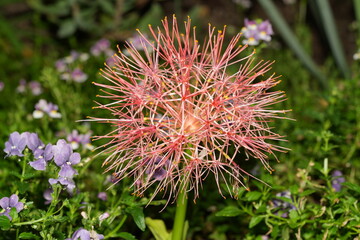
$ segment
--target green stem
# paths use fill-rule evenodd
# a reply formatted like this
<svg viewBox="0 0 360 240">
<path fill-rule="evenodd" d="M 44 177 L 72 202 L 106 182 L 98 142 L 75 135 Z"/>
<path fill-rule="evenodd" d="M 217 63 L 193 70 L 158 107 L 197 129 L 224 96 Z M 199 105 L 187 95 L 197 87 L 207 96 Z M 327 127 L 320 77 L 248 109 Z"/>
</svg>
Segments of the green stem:
<svg viewBox="0 0 360 240">
<path fill-rule="evenodd" d="M 117 233 L 120 228 L 121 228 L 125 221 L 127 217 L 127 215 L 124 215 L 120 222 L 115 229 L 105 236 L 105 239 L 112 237 L 113 234 Z"/>
<path fill-rule="evenodd" d="M 184 190 L 180 192 L 177 199 L 177 203 L 175 217 L 173 228 L 172 236 L 172 240 L 181 240 L 183 239 L 184 229 L 185 219 L 186 215 L 187 203 L 186 188 L 184 188 Z"/>
</svg>

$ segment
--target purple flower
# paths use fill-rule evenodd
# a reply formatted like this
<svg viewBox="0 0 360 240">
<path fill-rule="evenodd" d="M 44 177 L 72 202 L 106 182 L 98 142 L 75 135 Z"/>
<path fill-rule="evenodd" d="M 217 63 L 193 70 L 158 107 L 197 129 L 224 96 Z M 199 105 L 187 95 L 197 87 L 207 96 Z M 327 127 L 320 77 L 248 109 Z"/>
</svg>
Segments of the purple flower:
<svg viewBox="0 0 360 240">
<path fill-rule="evenodd" d="M 91 54 L 95 56 L 99 56 L 102 53 L 107 51 L 110 47 L 110 41 L 106 39 L 101 39 L 93 45 L 90 50 Z"/>
<path fill-rule="evenodd" d="M 37 96 L 41 94 L 42 92 L 42 88 L 40 83 L 36 81 L 32 81 L 29 83 L 29 87 L 33 95 Z"/>
<path fill-rule="evenodd" d="M 74 150 L 79 148 L 80 143 L 84 148 L 91 150 L 94 148 L 91 144 L 90 142 L 91 132 L 90 132 L 86 134 L 78 134 L 80 133 L 76 130 L 74 130 L 68 135 L 67 136 L 67 140 L 71 145 Z"/>
<path fill-rule="evenodd" d="M 48 180 L 51 185 L 57 184 L 58 183 L 64 186 L 66 186 L 68 192 L 72 193 L 76 186 L 75 187 L 75 183 L 72 178 L 62 177 L 60 176 L 59 178 L 55 179 L 51 178 Z"/>
<path fill-rule="evenodd" d="M 42 118 L 46 112 L 51 118 L 61 118 L 61 114 L 58 111 L 58 106 L 50 102 L 48 104 L 47 101 L 43 99 L 40 99 L 38 103 L 35 106 L 35 110 L 33 113 L 33 117 L 36 118 Z"/>
<path fill-rule="evenodd" d="M 97 196 L 97 197 L 103 201 L 106 201 L 107 200 L 107 196 L 106 192 L 99 192 Z"/>
<path fill-rule="evenodd" d="M 86 81 L 88 77 L 88 75 L 83 72 L 80 68 L 77 68 L 73 70 L 71 74 L 71 78 L 76 82 L 81 83 Z"/>
<path fill-rule="evenodd" d="M 0 81 L 0 92 L 3 90 L 5 85 L 4 82 Z"/>
<path fill-rule="evenodd" d="M 26 90 L 26 84 L 27 86 L 26 81 L 25 79 L 21 79 L 19 82 L 19 84 L 17 88 L 16 87 L 16 91 L 20 93 L 24 93 Z"/>
<path fill-rule="evenodd" d="M 111 215 L 107 212 L 104 213 L 99 216 L 99 220 L 100 222 L 104 220 L 110 216 Z"/>
<path fill-rule="evenodd" d="M 12 133 L 11 133 L 8 141 L 6 142 L 5 143 L 5 147 L 4 152 L 8 154 L 5 156 L 18 156 L 20 157 L 25 156 L 22 153 L 25 148 L 26 144 L 26 138 L 27 132 L 20 134 L 18 132 L 14 132 Z"/>
<path fill-rule="evenodd" d="M 259 39 L 264 40 L 262 41 L 267 41 L 267 42 L 271 41 L 271 35 L 273 35 L 273 31 L 272 26 L 269 21 L 270 20 L 265 20 L 258 24 L 258 31 Z"/>
<path fill-rule="evenodd" d="M 26 140 L 26 144 L 28 148 L 34 152 L 35 150 L 39 149 L 43 149 L 45 147 L 44 143 L 40 140 L 37 133 L 33 133 L 25 132 Z"/>
<path fill-rule="evenodd" d="M 104 235 L 100 234 L 98 234 L 93 230 L 91 230 L 89 231 L 83 228 L 80 228 L 74 232 L 71 238 L 65 239 L 68 240 L 79 240 L 77 239 L 84 240 L 97 240 L 104 239 Z"/>
<path fill-rule="evenodd" d="M 54 147 L 53 145 L 54 160 L 57 166 L 61 167 L 61 169 L 59 173 L 59 176 L 64 177 L 71 177 L 76 174 L 78 174 L 76 170 L 72 168 L 72 165 L 76 165 L 80 162 L 81 158 L 79 153 L 74 153 L 70 144 L 66 143 L 66 141 L 62 139 L 59 139 Z"/>
<path fill-rule="evenodd" d="M 284 201 L 280 199 L 276 199 L 272 200 L 273 205 L 277 208 L 277 210 L 276 215 L 278 212 L 282 212 L 281 217 L 286 218 L 287 218 L 290 211 L 291 210 L 296 210 L 296 207 L 292 204 L 286 201 Z M 284 191 L 279 193 L 278 194 L 277 192 L 276 197 L 282 197 L 287 198 L 292 200 L 292 197 L 290 191 Z"/>
<path fill-rule="evenodd" d="M 53 199 L 51 194 L 53 193 L 53 189 L 51 188 L 49 188 L 45 190 L 43 194 L 44 199 L 46 200 L 44 204 L 46 205 L 50 204 Z"/>
<path fill-rule="evenodd" d="M 45 148 L 46 149 L 37 149 L 33 152 L 34 154 L 35 159 L 38 159 L 35 161 L 29 162 L 30 166 L 34 168 L 36 170 L 45 170 L 46 168 L 46 163 L 52 159 L 53 157 L 52 144 L 47 144 Z"/>
<path fill-rule="evenodd" d="M 6 211 L 1 213 L 0 214 L 0 215 L 4 215 L 8 217 L 11 221 L 12 219 L 12 218 L 9 214 L 11 210 L 11 208 L 15 207 L 17 212 L 19 213 L 24 207 L 24 205 L 21 201 L 20 203 L 19 200 L 18 195 L 14 194 L 9 197 L 4 197 L 1 199 L 0 200 L 0 206 Z"/>
<path fill-rule="evenodd" d="M 158 181 L 160 181 L 164 179 L 166 175 L 167 172 L 163 167 L 168 165 L 170 163 L 167 161 L 164 163 L 162 163 L 163 158 L 162 157 L 158 157 L 154 160 L 155 166 L 156 167 L 151 168 L 147 170 L 146 169 L 146 174 L 147 174 L 152 178 Z"/>
<path fill-rule="evenodd" d="M 273 33 L 272 26 L 268 20 L 263 21 L 259 20 L 259 22 L 258 22 L 251 20 L 245 19 L 244 24 L 244 26 L 241 31 L 243 35 L 243 36 L 247 39 L 243 40 L 243 44 L 254 45 L 258 45 L 260 41 L 260 40 L 267 41 L 267 42 L 271 40 L 271 35 L 273 35 Z"/>
<path fill-rule="evenodd" d="M 333 188 L 335 192 L 339 192 L 340 191 L 342 187 L 342 183 L 346 182 L 345 181 L 345 177 L 344 179 L 342 172 L 338 170 L 336 170 L 332 173 L 331 177 L 332 175 L 332 182 L 331 180 L 332 188 Z"/>
<path fill-rule="evenodd" d="M 59 73 L 60 71 L 61 73 L 66 71 L 68 68 L 67 64 L 66 63 L 63 59 L 60 59 L 55 62 L 55 67 Z"/>
<path fill-rule="evenodd" d="M 78 149 L 81 142 L 81 136 L 78 132 L 77 130 L 73 130 L 69 135 L 68 133 L 66 140 L 67 138 L 67 140 L 71 145 L 73 150 Z"/>
</svg>

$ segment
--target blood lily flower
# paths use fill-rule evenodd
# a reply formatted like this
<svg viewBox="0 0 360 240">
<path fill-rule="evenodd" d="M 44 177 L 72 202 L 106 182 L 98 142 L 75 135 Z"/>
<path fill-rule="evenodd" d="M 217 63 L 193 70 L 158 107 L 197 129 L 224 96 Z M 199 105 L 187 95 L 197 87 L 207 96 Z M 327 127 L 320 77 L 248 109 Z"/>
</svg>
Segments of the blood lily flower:
<svg viewBox="0 0 360 240">
<path fill-rule="evenodd" d="M 160 191 L 166 192 L 169 200 L 185 190 L 194 192 L 194 198 L 198 198 L 202 182 L 212 172 L 221 193 L 220 181 L 224 182 L 232 194 L 236 194 L 240 186 L 246 187 L 243 180 L 251 175 L 242 168 L 246 159 L 251 157 L 258 160 L 270 172 L 274 171 L 269 164 L 268 156 L 287 149 L 273 144 L 274 140 L 283 140 L 283 137 L 273 132 L 268 123 L 274 119 L 283 117 L 279 115 L 287 111 L 281 110 L 271 110 L 269 106 L 284 100 L 284 93 L 280 91 L 267 91 L 280 82 L 274 75 L 263 77 L 271 68 L 271 63 L 262 61 L 256 63 L 252 55 L 240 56 L 247 46 L 238 45 L 242 34 L 236 35 L 226 46 L 224 38 L 226 27 L 221 31 L 217 31 L 210 25 L 207 40 L 201 43 L 196 39 L 195 28 L 191 28 L 191 20 L 185 21 L 185 31 L 181 34 L 175 15 L 171 24 L 166 17 L 162 22 L 163 26 L 155 30 L 150 26 L 151 37 L 147 37 L 139 31 L 141 45 L 150 45 L 152 49 L 146 48 L 141 52 L 130 42 L 127 46 L 127 54 L 120 52 L 114 59 L 116 64 L 102 71 L 102 75 L 108 80 L 108 84 L 94 83 L 103 88 L 104 96 L 99 96 L 114 101 L 107 104 L 99 104 L 98 108 L 110 111 L 114 117 L 107 119 L 93 117 L 93 121 L 112 124 L 115 129 L 106 135 L 94 139 L 110 139 L 104 146 L 103 152 L 110 156 L 103 162 L 107 172 L 113 170 L 118 181 L 132 176 L 135 193 L 141 195 L 153 184 L 158 185 L 152 197 Z"/>
</svg>

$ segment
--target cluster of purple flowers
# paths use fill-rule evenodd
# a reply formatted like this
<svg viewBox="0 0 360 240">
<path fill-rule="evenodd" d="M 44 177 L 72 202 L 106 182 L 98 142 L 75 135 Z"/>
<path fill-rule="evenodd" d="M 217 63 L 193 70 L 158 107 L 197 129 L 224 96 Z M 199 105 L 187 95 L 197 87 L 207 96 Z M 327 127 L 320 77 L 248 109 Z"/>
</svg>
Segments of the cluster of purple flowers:
<svg viewBox="0 0 360 240">
<path fill-rule="evenodd" d="M 0 216 L 5 216 L 12 220 L 12 217 L 10 216 L 10 212 L 12 208 L 16 208 L 17 213 L 18 213 L 24 208 L 24 204 L 21 202 L 19 202 L 19 199 L 17 195 L 15 194 L 13 194 L 9 197 L 4 197 L 0 199 L 0 205 L 3 210 L 2 211 L 0 214 Z"/>
<path fill-rule="evenodd" d="M 271 201 L 276 210 L 276 214 L 281 214 L 281 217 L 286 218 L 287 218 L 290 211 L 292 210 L 296 210 L 296 207 L 292 204 L 289 202 L 279 199 L 275 199 Z M 277 192 L 276 197 L 281 197 L 290 199 L 292 202 L 292 197 L 290 191 L 284 191 L 279 193 L 278 194 Z"/>
<path fill-rule="evenodd" d="M 32 81 L 28 82 L 24 79 L 21 79 L 17 88 L 16 89 L 17 92 L 20 93 L 24 93 L 29 90 L 34 96 L 36 96 L 40 95 L 43 91 L 42 87 L 40 83 L 41 82 L 36 81 Z"/>
<path fill-rule="evenodd" d="M 78 149 L 81 144 L 84 149 L 86 149 L 93 150 L 94 148 L 92 144 L 91 143 L 90 136 L 91 138 L 91 132 L 89 132 L 85 134 L 78 134 L 80 133 L 76 130 L 74 130 L 69 134 L 67 136 L 67 140 L 71 145 L 74 150 Z"/>
<path fill-rule="evenodd" d="M 69 56 L 63 58 L 56 61 L 55 66 L 57 70 L 61 75 L 60 76 L 61 79 L 67 81 L 72 81 L 80 83 L 84 82 L 88 79 L 88 75 L 82 71 L 81 67 L 81 64 L 89 59 L 89 55 L 86 53 L 79 53 L 76 51 L 72 51 Z"/>
<path fill-rule="evenodd" d="M 247 39 L 243 40 L 243 44 L 253 45 L 257 45 L 259 44 L 261 40 L 267 42 L 271 41 L 271 35 L 273 35 L 273 31 L 272 26 L 269 21 L 270 20 L 261 21 L 263 20 L 256 20 L 256 21 L 245 19 L 244 26 L 241 31 L 243 35 L 243 36 Z"/>
<path fill-rule="evenodd" d="M 333 188 L 335 192 L 337 192 L 341 191 L 342 187 L 342 183 L 346 182 L 345 181 L 345 179 L 341 171 L 337 170 L 333 171 L 333 172 L 331 176 L 332 176 L 331 185 L 332 183 L 332 188 Z"/>
<path fill-rule="evenodd" d="M 75 187 L 75 184 L 73 180 L 73 176 L 79 173 L 72 167 L 80 162 L 81 158 L 79 153 L 74 153 L 72 147 L 65 140 L 61 139 L 57 141 L 56 145 L 48 144 L 46 145 L 41 141 L 36 133 L 32 133 L 26 132 L 22 133 L 14 132 L 10 134 L 9 140 L 5 143 L 5 147 L 4 151 L 7 157 L 12 156 L 17 156 L 21 157 L 24 156 L 23 152 L 26 146 L 32 151 L 34 157 L 34 161 L 28 162 L 30 166 L 35 169 L 41 171 L 45 170 L 48 163 L 52 160 L 54 160 L 54 162 L 60 169 L 57 179 L 50 178 L 48 182 L 52 185 L 58 183 L 66 187 L 69 192 L 72 192 Z"/>
<path fill-rule="evenodd" d="M 47 101 L 43 99 L 40 99 L 38 103 L 36 103 L 34 112 L 33 113 L 33 117 L 36 119 L 42 118 L 46 113 L 49 117 L 54 118 L 61 118 L 61 113 L 58 112 L 58 107 L 57 105 Z"/>
</svg>

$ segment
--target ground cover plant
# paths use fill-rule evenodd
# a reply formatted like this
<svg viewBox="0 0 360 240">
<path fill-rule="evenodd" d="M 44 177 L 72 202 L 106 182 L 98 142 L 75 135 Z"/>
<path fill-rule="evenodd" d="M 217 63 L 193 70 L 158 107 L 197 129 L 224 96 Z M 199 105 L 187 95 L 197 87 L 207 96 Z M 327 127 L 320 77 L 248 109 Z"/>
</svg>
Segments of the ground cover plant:
<svg viewBox="0 0 360 240">
<path fill-rule="evenodd" d="M 319 1 L 277 1 L 274 6 L 264 1 L 236 1 L 227 3 L 236 9 L 238 25 L 232 23 L 230 11 L 227 26 L 207 22 L 211 5 L 188 5 L 175 2 L 174 7 L 154 1 L 142 6 L 138 1 L 94 1 L 93 5 L 79 1 L 51 4 L 41 1 L 4 1 L 0 25 L 0 45 L 5 49 L 1 55 L 0 104 L 0 239 L 267 239 L 356 239 L 360 237 L 359 178 L 356 172 L 359 168 L 360 124 L 359 55 L 354 49 L 350 59 L 346 59 L 335 30 L 328 26 L 332 7 Z M 331 52 L 320 67 L 311 57 L 311 32 L 305 18 L 309 9 L 317 13 Z M 278 7 L 295 10 L 298 19 L 291 29 Z M 354 16 L 352 26 L 353 36 L 357 36 L 358 24 Z M 14 15 L 11 9 L 21 9 L 25 10 Z M 26 30 L 17 31 L 16 26 Z"/>
</svg>

